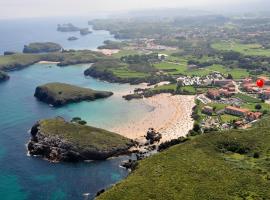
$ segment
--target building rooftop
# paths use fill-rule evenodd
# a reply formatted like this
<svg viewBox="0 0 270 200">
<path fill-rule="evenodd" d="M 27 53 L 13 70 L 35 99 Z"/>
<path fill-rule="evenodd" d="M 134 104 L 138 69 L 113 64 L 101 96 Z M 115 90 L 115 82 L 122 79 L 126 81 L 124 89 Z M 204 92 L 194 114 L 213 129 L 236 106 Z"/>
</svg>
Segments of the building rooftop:
<svg viewBox="0 0 270 200">
<path fill-rule="evenodd" d="M 227 106 L 226 109 L 232 110 L 240 112 L 245 113 L 249 112 L 249 109 L 235 107 L 233 106 Z"/>
</svg>

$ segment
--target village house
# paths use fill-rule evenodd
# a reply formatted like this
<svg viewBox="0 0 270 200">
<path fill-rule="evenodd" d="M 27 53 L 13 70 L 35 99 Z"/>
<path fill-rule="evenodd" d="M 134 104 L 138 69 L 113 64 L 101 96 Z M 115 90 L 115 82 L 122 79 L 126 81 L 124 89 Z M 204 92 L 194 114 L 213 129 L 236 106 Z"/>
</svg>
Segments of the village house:
<svg viewBox="0 0 270 200">
<path fill-rule="evenodd" d="M 262 76 L 261 76 L 257 78 L 263 80 L 265 85 L 270 85 L 270 81 L 268 77 Z"/>
<path fill-rule="evenodd" d="M 207 97 L 208 97 L 213 100 L 217 100 L 220 99 L 220 94 L 219 90 L 213 89 L 209 89 L 207 93 Z"/>
<path fill-rule="evenodd" d="M 231 97 L 234 93 L 235 92 L 231 92 L 225 89 L 220 89 L 219 92 L 220 95 L 227 98 Z"/>
<path fill-rule="evenodd" d="M 260 117 L 261 119 L 262 113 L 260 112 L 248 112 L 246 116 L 246 119 L 251 122 L 251 121 L 258 120 Z"/>
<path fill-rule="evenodd" d="M 255 85 L 257 84 L 251 83 L 247 83 L 242 85 L 243 90 L 249 93 L 257 93 L 259 91 L 257 86 Z"/>
<path fill-rule="evenodd" d="M 250 78 L 246 78 L 245 79 L 244 78 L 242 82 L 243 86 L 245 84 L 252 84 L 253 82 L 254 81 Z"/>
<path fill-rule="evenodd" d="M 227 106 L 225 109 L 225 113 L 236 116 L 246 116 L 247 113 L 250 112 L 249 109 L 240 108 L 232 106 Z"/>
<path fill-rule="evenodd" d="M 270 90 L 264 90 L 259 93 L 259 98 L 263 99 L 264 100 L 269 100 L 270 98 Z"/>
<path fill-rule="evenodd" d="M 211 115 L 215 112 L 214 111 L 213 107 L 208 106 L 204 106 L 202 110 L 202 113 L 207 115 Z"/>
<path fill-rule="evenodd" d="M 232 84 L 233 83 L 231 79 L 223 79 L 221 80 L 214 80 L 213 83 L 215 86 L 221 86 L 219 87 L 224 86 L 230 84 Z"/>
</svg>

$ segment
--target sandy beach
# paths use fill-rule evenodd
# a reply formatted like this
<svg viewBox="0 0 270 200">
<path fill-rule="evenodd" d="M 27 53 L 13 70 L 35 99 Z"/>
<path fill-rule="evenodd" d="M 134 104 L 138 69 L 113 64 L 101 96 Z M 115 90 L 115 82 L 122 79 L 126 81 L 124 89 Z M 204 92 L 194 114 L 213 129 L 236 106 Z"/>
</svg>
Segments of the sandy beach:
<svg viewBox="0 0 270 200">
<path fill-rule="evenodd" d="M 173 96 L 169 94 L 162 94 L 152 97 L 143 99 L 142 101 L 147 104 L 154 108 L 144 116 L 139 119 L 134 120 L 115 128 L 111 130 L 132 139 L 143 139 L 147 132 L 148 128 L 154 128 L 162 134 L 162 142 L 177 138 L 181 136 L 186 136 L 188 132 L 193 126 L 193 119 L 191 118 L 192 110 L 195 104 L 194 101 L 195 96 L 187 96 L 179 95 Z"/>
<path fill-rule="evenodd" d="M 41 61 L 37 63 L 40 64 L 57 64 L 61 62 L 46 61 Z"/>
</svg>

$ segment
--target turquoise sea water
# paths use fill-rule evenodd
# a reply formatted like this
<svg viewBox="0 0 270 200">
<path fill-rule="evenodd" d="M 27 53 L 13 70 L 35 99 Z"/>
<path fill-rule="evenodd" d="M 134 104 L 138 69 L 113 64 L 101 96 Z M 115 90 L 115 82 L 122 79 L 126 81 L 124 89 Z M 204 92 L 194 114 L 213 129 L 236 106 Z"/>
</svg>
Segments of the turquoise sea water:
<svg viewBox="0 0 270 200">
<path fill-rule="evenodd" d="M 115 95 L 107 99 L 100 100 L 93 102 L 84 102 L 76 104 L 72 104 L 59 108 L 54 108 L 47 105 L 36 100 L 33 96 L 36 86 L 42 84 L 55 81 L 68 83 L 100 90 L 107 90 L 115 92 L 124 91 L 129 89 L 130 85 L 123 85 L 106 83 L 90 78 L 85 78 L 82 71 L 90 65 L 70 66 L 61 68 L 54 65 L 36 64 L 20 71 L 10 72 L 11 80 L 0 84 L 0 195 L 0 200 L 69 200 L 92 199 L 96 192 L 111 185 L 126 177 L 128 173 L 126 170 L 119 167 L 120 162 L 128 157 L 121 157 L 104 161 L 70 164 L 72 163 L 63 163 L 53 164 L 38 158 L 27 156 L 26 145 L 30 137 L 28 131 L 35 122 L 40 119 L 61 116 L 67 119 L 78 116 L 86 120 L 88 124 L 104 128 L 111 128 L 132 119 L 139 117 L 149 110 L 147 106 L 135 101 L 129 102 L 123 100 L 120 95 Z M 106 33 L 103 39 L 96 38 L 93 34 L 91 40 L 95 40 L 99 46 L 106 39 L 113 36 Z M 20 40 L 11 39 L 6 35 L 7 41 L 14 41 L 15 46 L 19 46 Z M 21 32 L 20 37 L 27 37 L 25 32 Z M 85 193 L 90 193 L 89 198 L 82 195 Z M 98 45 L 88 45 L 89 48 L 93 48 Z M 77 49 L 81 47 L 78 43 Z M 3 32 L 1 25 L 0 32 Z M 27 30 L 32 29 L 29 26 Z M 3 41 L 3 34 L 1 38 Z"/>
<path fill-rule="evenodd" d="M 54 108 L 36 100 L 33 96 L 36 86 L 41 84 L 55 81 L 69 83 L 90 88 L 117 92 L 126 90 L 131 86 L 127 85 L 112 84 L 99 81 L 91 78 L 87 78 L 83 76 L 83 71 L 88 65 L 61 67 L 53 65 L 36 64 L 23 70 L 10 73 L 11 79 L 7 82 L 0 84 L 0 92 L 1 96 L 0 101 L 1 108 L 0 121 L 0 199 L 6 200 L 13 199 L 83 199 L 82 193 L 89 193 L 93 196 L 98 190 L 108 186 L 120 180 L 127 175 L 127 171 L 123 169 L 119 168 L 120 161 L 127 158 L 122 157 L 101 162 L 97 162 L 74 164 L 66 163 L 56 164 L 52 164 L 38 158 L 28 157 L 25 145 L 29 139 L 29 133 L 27 132 L 36 121 L 43 118 L 48 118 L 58 116 L 63 116 L 67 119 L 77 116 L 87 120 L 90 125 L 97 126 L 103 128 L 111 128 L 128 120 L 139 117 L 150 109 L 145 105 L 135 101 L 129 102 L 123 100 L 118 94 L 110 98 L 93 102 L 84 102 L 76 104 L 72 104 L 59 108 Z"/>
</svg>

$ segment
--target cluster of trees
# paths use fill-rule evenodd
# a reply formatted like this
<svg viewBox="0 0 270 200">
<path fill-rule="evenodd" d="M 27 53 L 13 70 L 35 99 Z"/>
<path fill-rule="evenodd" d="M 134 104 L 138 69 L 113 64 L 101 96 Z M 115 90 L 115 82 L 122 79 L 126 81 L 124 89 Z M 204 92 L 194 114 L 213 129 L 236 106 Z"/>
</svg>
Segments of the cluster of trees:
<svg viewBox="0 0 270 200">
<path fill-rule="evenodd" d="M 156 53 L 152 53 L 150 54 L 144 54 L 140 55 L 138 54 L 125 56 L 121 57 L 121 61 L 122 61 L 129 64 L 147 63 L 152 63 L 160 61 L 159 60 L 158 54 Z"/>
</svg>

